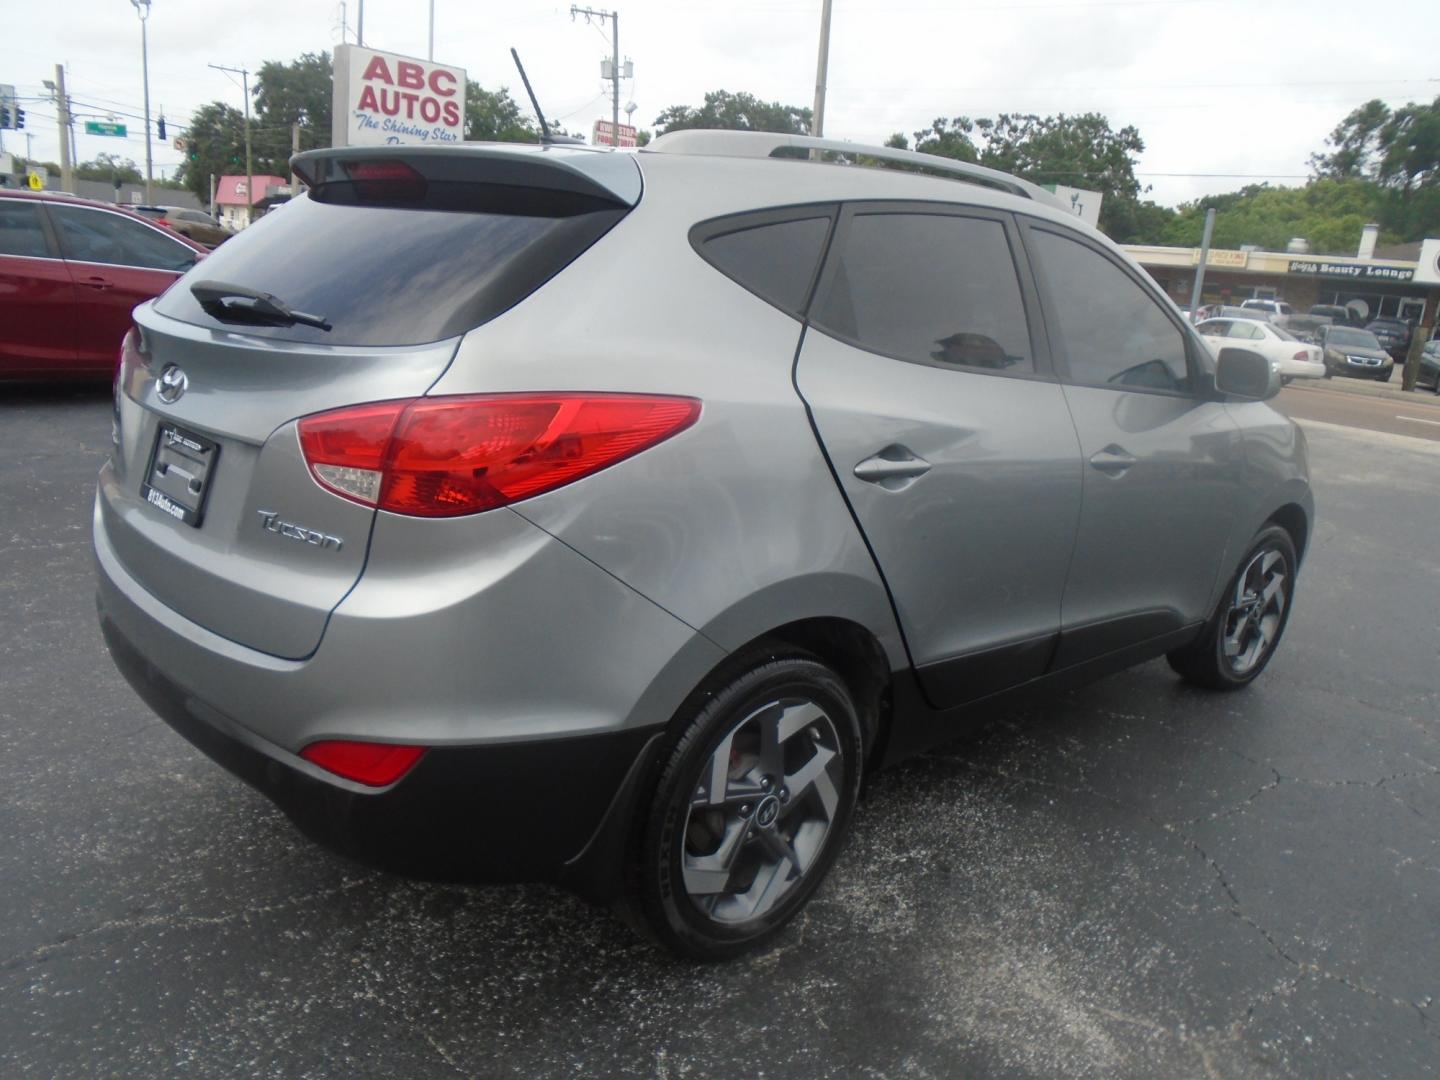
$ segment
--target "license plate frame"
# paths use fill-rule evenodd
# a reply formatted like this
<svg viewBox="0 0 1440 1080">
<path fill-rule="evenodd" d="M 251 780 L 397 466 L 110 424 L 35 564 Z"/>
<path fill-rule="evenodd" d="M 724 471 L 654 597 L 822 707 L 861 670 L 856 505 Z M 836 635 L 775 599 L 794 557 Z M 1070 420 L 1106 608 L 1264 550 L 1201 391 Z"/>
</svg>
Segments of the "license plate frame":
<svg viewBox="0 0 1440 1080">
<path fill-rule="evenodd" d="M 220 452 L 220 443 L 169 421 L 161 421 L 158 425 L 141 491 L 142 499 L 161 512 L 189 526 L 201 527 Z"/>
</svg>

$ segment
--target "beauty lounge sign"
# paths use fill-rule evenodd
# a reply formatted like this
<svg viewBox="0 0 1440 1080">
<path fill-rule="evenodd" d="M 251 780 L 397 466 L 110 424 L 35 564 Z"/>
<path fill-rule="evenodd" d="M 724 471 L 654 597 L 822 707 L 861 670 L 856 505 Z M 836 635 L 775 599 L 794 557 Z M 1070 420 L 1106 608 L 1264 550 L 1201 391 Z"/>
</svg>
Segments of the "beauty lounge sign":
<svg viewBox="0 0 1440 1080">
<path fill-rule="evenodd" d="M 334 146 L 423 145 L 459 142 L 463 140 L 466 75 L 463 69 L 351 45 L 340 45 L 335 47 L 332 140 Z"/>
</svg>

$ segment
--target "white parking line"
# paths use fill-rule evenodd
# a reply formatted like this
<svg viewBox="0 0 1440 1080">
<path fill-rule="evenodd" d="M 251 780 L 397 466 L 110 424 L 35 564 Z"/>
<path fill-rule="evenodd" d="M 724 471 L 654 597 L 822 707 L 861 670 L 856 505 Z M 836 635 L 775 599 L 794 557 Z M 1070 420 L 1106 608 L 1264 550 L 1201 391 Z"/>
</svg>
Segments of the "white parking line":
<svg viewBox="0 0 1440 1080">
<path fill-rule="evenodd" d="M 1399 415 L 1394 416 L 1397 419 L 1440 426 L 1440 421 Z"/>
</svg>

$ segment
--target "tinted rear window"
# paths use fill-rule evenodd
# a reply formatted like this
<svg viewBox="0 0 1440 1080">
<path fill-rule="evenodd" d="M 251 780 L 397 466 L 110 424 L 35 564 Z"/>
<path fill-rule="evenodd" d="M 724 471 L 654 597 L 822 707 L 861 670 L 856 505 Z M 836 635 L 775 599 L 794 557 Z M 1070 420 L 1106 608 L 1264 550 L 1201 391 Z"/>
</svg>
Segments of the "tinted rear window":
<svg viewBox="0 0 1440 1080">
<path fill-rule="evenodd" d="M 190 323 L 265 337 L 339 345 L 403 345 L 437 341 L 463 333 L 513 306 L 573 260 L 623 216 L 624 210 L 611 203 L 568 195 L 549 200 L 543 192 L 489 185 L 484 200 L 462 199 L 465 210 L 322 202 L 303 196 L 269 214 L 221 246 L 155 304 L 159 313 Z M 206 313 L 188 290 L 189 282 L 218 281 L 273 294 L 294 310 L 324 316 L 334 327 L 328 332 L 307 326 L 269 327 L 218 322 Z"/>
<path fill-rule="evenodd" d="M 702 256 L 714 266 L 746 288 L 790 314 L 802 315 L 811 290 L 831 221 L 828 210 L 825 215 L 764 223 L 703 236 L 699 231 L 692 236 Z M 709 233 L 714 223 L 707 223 L 702 229 Z"/>
</svg>

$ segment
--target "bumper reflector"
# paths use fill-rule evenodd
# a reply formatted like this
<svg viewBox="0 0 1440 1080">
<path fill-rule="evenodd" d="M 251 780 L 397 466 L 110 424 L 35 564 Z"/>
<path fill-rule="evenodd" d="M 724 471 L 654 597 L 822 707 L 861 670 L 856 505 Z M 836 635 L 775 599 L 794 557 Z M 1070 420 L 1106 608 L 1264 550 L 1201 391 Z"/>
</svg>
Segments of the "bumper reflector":
<svg viewBox="0 0 1440 1080">
<path fill-rule="evenodd" d="M 341 777 L 368 786 L 381 787 L 390 785 L 407 773 L 424 753 L 425 747 L 382 743 L 334 740 L 327 740 L 309 744 L 301 752 L 301 758 Z"/>
</svg>

